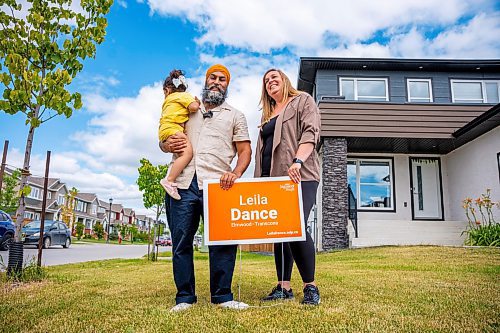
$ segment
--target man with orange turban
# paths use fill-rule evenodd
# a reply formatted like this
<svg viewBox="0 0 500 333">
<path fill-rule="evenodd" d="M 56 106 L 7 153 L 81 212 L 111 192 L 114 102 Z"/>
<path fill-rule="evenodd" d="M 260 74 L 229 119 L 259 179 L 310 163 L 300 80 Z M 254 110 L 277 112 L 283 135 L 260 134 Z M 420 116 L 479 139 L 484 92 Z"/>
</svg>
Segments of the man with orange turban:
<svg viewBox="0 0 500 333">
<path fill-rule="evenodd" d="M 210 75 L 215 72 L 220 72 L 224 74 L 226 78 L 227 82 L 228 86 L 229 85 L 230 79 L 230 74 L 227 68 L 224 66 L 220 64 L 217 64 L 212 66 L 207 70 L 206 75 L 206 81 L 207 81 Z"/>
<path fill-rule="evenodd" d="M 185 130 L 194 152 L 192 160 L 177 178 L 178 187 L 181 200 L 174 200 L 166 194 L 167 219 L 172 238 L 173 276 L 177 288 L 176 305 L 170 310 L 175 312 L 189 309 L 197 300 L 195 289 L 195 278 L 193 260 L 193 240 L 203 214 L 203 180 L 218 178 L 223 189 L 230 190 L 235 180 L 245 172 L 251 160 L 251 150 L 247 122 L 244 115 L 225 101 L 230 80 L 230 72 L 225 66 L 218 64 L 207 69 L 205 85 L 202 94 L 202 112 L 195 112 L 190 114 Z M 234 301 L 231 287 L 236 257 L 237 245 L 224 245 L 222 246 L 209 246 L 211 302 L 223 308 L 236 309 L 245 309 L 249 306 L 242 302 Z M 165 152 L 181 152 L 186 146 L 185 140 L 172 135 L 166 142 L 160 142 L 160 148 Z M 235 168 L 231 169 L 231 162 L 237 154 L 237 163 Z"/>
</svg>

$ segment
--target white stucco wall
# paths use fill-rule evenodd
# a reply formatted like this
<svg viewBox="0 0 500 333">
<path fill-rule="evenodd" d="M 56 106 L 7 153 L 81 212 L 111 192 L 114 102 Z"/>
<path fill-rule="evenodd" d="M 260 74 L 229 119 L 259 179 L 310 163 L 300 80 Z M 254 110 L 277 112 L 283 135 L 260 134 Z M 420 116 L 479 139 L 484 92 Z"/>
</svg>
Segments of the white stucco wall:
<svg viewBox="0 0 500 333">
<path fill-rule="evenodd" d="M 356 156 L 367 156 L 385 158 L 394 158 L 395 202 L 396 212 L 368 212 L 358 211 L 358 218 L 361 220 L 405 220 L 409 221 L 412 220 L 411 203 L 410 180 L 409 159 L 410 155 L 402 154 L 356 154 Z M 411 157 L 417 157 L 421 156 L 430 157 L 438 157 L 438 155 L 411 155 Z M 444 197 L 446 197 L 445 182 L 443 179 L 443 187 Z"/>
<path fill-rule="evenodd" d="M 466 228 L 465 217 L 462 205 L 462 200 L 467 197 L 476 198 L 485 192 L 485 188 L 490 188 L 492 193 L 492 200 L 500 201 L 500 185 L 497 155 L 500 151 L 500 127 L 499 127 L 446 155 L 416 154 L 349 154 L 353 157 L 369 157 L 392 158 L 394 163 L 395 197 L 396 212 L 368 212 L 358 211 L 359 238 L 353 238 L 353 230 L 350 231 L 351 235 L 352 246 L 370 246 L 386 244 L 424 244 L 457 245 L 463 244 L 463 238 L 462 231 Z M 412 221 L 409 157 L 439 157 L 441 165 L 442 192 L 445 221 Z M 321 183 L 318 192 L 318 233 L 319 248 L 322 248 L 321 239 L 322 221 L 321 192 Z M 496 209 L 495 214 L 496 221 L 500 221 L 500 210 Z"/>
<path fill-rule="evenodd" d="M 500 127 L 497 128 L 459 148 L 445 156 L 441 159 L 446 163 L 446 168 L 443 168 L 444 177 L 447 179 L 448 186 L 449 199 L 445 206 L 449 206 L 449 217 L 453 220 L 466 220 L 462 206 L 462 200 L 467 197 L 476 198 L 480 196 L 487 188 L 491 188 L 491 198 L 496 201 L 500 200 L 500 186 L 497 153 L 500 152 Z M 496 220 L 500 222 L 500 210 L 495 209 Z"/>
</svg>

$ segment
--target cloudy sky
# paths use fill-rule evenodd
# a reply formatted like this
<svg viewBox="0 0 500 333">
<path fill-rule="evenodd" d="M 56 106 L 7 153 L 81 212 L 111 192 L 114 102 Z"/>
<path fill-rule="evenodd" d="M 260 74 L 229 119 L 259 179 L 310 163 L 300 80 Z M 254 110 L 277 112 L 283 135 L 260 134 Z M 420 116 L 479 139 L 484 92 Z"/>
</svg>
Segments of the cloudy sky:
<svg viewBox="0 0 500 333">
<path fill-rule="evenodd" d="M 95 192 L 103 200 L 113 197 L 117 201 L 142 213 L 147 213 L 142 204 L 142 197 L 135 183 L 140 159 L 145 156 L 155 164 L 166 163 L 171 159 L 169 155 L 161 153 L 157 147 L 157 126 L 162 100 L 161 82 L 172 68 L 186 70 L 191 93 L 199 95 L 205 71 L 212 63 L 223 63 L 230 69 L 232 76 L 229 92 L 229 103 L 246 113 L 253 142 L 256 136 L 259 114 L 260 78 L 269 67 L 282 68 L 296 83 L 300 56 L 333 57 L 466 58 L 500 58 L 500 2 L 481 0 L 354 0 L 348 1 L 326 0 L 254 0 L 250 1 L 218 0 L 116 0 L 109 15 L 106 41 L 97 48 L 96 60 L 86 61 L 84 68 L 69 89 L 83 93 L 84 106 L 69 119 L 55 118 L 36 130 L 31 165 L 33 174 L 44 174 L 45 151 L 52 150 L 51 175 L 84 192 Z M 8 165 L 21 167 L 28 129 L 21 115 L 11 116 L 0 111 L 0 141 L 9 140 Z"/>
</svg>

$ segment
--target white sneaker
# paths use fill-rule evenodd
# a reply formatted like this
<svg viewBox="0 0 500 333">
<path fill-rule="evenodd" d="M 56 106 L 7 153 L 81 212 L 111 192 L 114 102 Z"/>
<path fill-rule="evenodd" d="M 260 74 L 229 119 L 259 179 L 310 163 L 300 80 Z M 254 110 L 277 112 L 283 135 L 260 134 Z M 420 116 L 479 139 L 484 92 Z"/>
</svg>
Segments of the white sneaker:
<svg viewBox="0 0 500 333">
<path fill-rule="evenodd" d="M 222 303 L 218 304 L 219 307 L 229 309 L 243 310 L 248 308 L 249 306 L 249 305 L 245 303 L 232 300 L 233 301 L 229 301 Z"/>
<path fill-rule="evenodd" d="M 186 310 L 193 306 L 193 304 L 187 303 L 179 303 L 170 309 L 170 312 L 178 312 Z"/>
</svg>

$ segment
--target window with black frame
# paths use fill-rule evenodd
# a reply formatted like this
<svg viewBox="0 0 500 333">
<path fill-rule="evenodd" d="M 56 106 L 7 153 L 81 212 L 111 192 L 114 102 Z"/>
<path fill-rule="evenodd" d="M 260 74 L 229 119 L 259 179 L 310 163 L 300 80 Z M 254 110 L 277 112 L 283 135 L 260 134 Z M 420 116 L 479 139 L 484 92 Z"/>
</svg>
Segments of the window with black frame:
<svg viewBox="0 0 500 333">
<path fill-rule="evenodd" d="M 347 166 L 348 185 L 349 184 L 357 201 L 359 210 L 393 210 L 394 204 L 393 189 L 392 160 L 387 159 L 349 159 Z"/>
<path fill-rule="evenodd" d="M 500 181 L 500 152 L 498 152 L 497 155 L 497 163 L 499 175 L 499 183 Z"/>
</svg>

